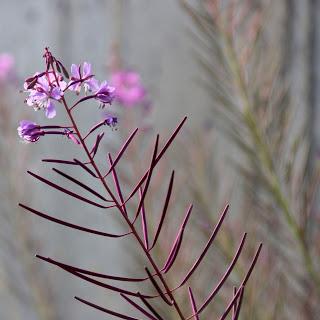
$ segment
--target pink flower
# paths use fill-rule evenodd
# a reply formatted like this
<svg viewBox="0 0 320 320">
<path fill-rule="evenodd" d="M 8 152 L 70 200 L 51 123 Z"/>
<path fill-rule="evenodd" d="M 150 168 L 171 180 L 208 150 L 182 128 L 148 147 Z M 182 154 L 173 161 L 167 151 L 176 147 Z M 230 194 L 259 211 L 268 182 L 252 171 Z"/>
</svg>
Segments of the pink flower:
<svg viewBox="0 0 320 320">
<path fill-rule="evenodd" d="M 111 104 L 115 97 L 115 88 L 113 87 L 108 85 L 107 81 L 103 81 L 100 85 L 95 93 L 95 99 L 99 100 L 103 105 L 106 104 Z"/>
<path fill-rule="evenodd" d="M 113 116 L 106 116 L 105 121 L 104 119 L 104 124 L 109 126 L 110 127 L 116 127 L 116 126 L 118 123 L 118 118 Z"/>
<path fill-rule="evenodd" d="M 13 70 L 14 64 L 14 60 L 13 56 L 7 53 L 4 53 L 0 54 L 0 82 L 4 81 L 9 77 Z"/>
<path fill-rule="evenodd" d="M 20 123 L 19 127 L 17 129 L 19 137 L 24 141 L 28 143 L 32 142 L 36 142 L 40 137 L 42 135 L 40 129 L 39 125 L 38 125 L 35 123 L 28 120 L 21 120 Z"/>
<path fill-rule="evenodd" d="M 116 89 L 116 100 L 121 104 L 126 107 L 131 107 L 143 103 L 145 99 L 146 91 L 144 87 L 142 86 L 141 79 L 139 74 L 133 71 L 119 71 L 112 74 L 111 83 Z"/>
<path fill-rule="evenodd" d="M 69 90 L 74 91 L 80 94 L 81 86 L 83 84 L 85 91 L 85 92 L 90 91 L 97 89 L 97 80 L 93 78 L 93 76 L 91 70 L 91 64 L 86 62 L 84 62 L 82 66 L 80 65 L 72 64 L 71 67 L 71 80 L 68 85 L 69 86 Z"/>
<path fill-rule="evenodd" d="M 32 88 L 28 89 L 28 83 L 25 83 L 25 88 L 29 94 L 29 96 L 26 100 L 27 104 L 32 107 L 36 110 L 44 109 L 46 113 L 46 118 L 52 118 L 56 116 L 56 110 L 53 100 L 59 101 L 63 95 L 63 91 L 66 87 L 66 83 L 62 79 L 58 78 L 58 84 L 53 74 L 46 75 L 46 74 L 42 76 L 37 78 L 37 75 L 35 75 L 36 83 Z"/>
</svg>

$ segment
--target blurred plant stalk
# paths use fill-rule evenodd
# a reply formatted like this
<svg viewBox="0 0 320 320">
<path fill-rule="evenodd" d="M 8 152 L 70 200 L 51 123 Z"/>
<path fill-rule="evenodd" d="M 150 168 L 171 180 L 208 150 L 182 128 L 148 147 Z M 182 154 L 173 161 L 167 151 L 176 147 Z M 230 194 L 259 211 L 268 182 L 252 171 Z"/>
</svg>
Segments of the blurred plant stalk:
<svg viewBox="0 0 320 320">
<path fill-rule="evenodd" d="M 304 131 L 307 124 L 302 124 L 303 130 L 299 131 L 294 125 L 295 110 L 293 105 L 288 104 L 288 91 L 283 79 L 284 50 L 269 44 L 268 26 L 274 22 L 272 14 L 281 4 L 271 1 L 203 0 L 192 6 L 185 0 L 180 0 L 181 4 L 193 20 L 199 32 L 193 34 L 200 46 L 198 58 L 207 78 L 203 83 L 213 98 L 215 123 L 241 151 L 240 155 L 245 156 L 245 164 L 237 159 L 232 161 L 251 192 L 251 199 L 242 198 L 246 203 L 246 210 L 258 210 L 263 214 L 262 219 L 257 215 L 252 217 L 265 228 L 267 222 L 276 224 L 275 235 L 268 237 L 274 251 L 270 252 L 273 259 L 283 258 L 283 262 L 289 263 L 290 269 L 281 272 L 287 277 L 301 283 L 302 278 L 292 267 L 296 262 L 294 257 L 288 257 L 286 253 L 292 251 L 299 256 L 307 284 L 303 289 L 303 298 L 298 302 L 305 306 L 302 316 L 306 319 L 314 319 L 317 308 L 317 300 L 320 296 L 320 281 L 318 264 L 317 231 L 315 226 L 318 222 L 317 217 L 311 213 L 319 183 L 319 168 L 310 168 L 308 137 Z M 287 279 L 286 286 L 279 287 L 282 296 L 294 292 L 299 298 L 301 291 Z M 286 317 L 284 308 L 276 307 L 274 315 L 281 319 Z M 289 247 L 285 248 L 287 229 L 293 242 Z M 280 41 L 272 33 L 273 41 Z M 248 218 L 248 214 L 244 212 L 243 217 Z M 279 256 L 281 245 L 283 254 Z M 278 219 L 278 210 L 282 218 Z M 302 121 L 298 118 L 300 127 Z M 280 57 L 276 55 L 281 52 Z"/>
<path fill-rule="evenodd" d="M 258 122 L 255 118 L 255 114 L 252 111 L 253 109 L 249 100 L 246 85 L 242 75 L 241 66 L 236 55 L 231 36 L 223 31 L 220 35 L 224 36 L 225 47 L 225 53 L 234 76 L 236 87 L 239 93 L 243 108 L 243 120 L 250 131 L 252 140 L 259 155 L 263 170 L 267 179 L 275 201 L 281 210 L 291 232 L 298 244 L 305 264 L 306 270 L 312 279 L 316 284 L 315 288 L 320 296 L 320 277 L 314 267 L 312 259 L 306 242 L 305 235 L 291 212 L 290 205 L 282 189 L 279 177 L 274 169 L 271 153 L 262 133 L 259 129 Z"/>
</svg>

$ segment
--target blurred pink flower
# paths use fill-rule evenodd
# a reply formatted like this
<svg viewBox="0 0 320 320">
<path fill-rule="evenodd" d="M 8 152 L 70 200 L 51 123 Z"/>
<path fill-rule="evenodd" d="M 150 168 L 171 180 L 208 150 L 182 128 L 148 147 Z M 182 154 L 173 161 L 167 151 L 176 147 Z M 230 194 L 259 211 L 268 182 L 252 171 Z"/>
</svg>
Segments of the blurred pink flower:
<svg viewBox="0 0 320 320">
<path fill-rule="evenodd" d="M 0 82 L 7 80 L 7 79 L 12 73 L 14 66 L 14 60 L 13 56 L 7 53 L 4 53 L 0 54 Z"/>
<path fill-rule="evenodd" d="M 124 70 L 113 72 L 111 79 L 112 86 L 116 87 L 116 100 L 122 105 L 126 107 L 131 107 L 145 102 L 146 90 L 142 85 L 140 76 L 137 72 Z"/>
</svg>

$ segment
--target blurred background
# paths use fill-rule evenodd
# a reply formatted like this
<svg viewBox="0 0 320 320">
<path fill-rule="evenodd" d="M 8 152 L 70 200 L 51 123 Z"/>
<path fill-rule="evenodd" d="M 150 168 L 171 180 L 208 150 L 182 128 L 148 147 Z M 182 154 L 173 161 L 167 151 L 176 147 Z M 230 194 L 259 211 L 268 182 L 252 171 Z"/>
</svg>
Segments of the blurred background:
<svg viewBox="0 0 320 320">
<path fill-rule="evenodd" d="M 43 69 L 42 54 L 46 45 L 69 69 L 70 63 L 92 62 L 94 74 L 100 79 L 115 81 L 117 73 L 134 70 L 145 93 L 133 101 L 119 101 L 106 109 L 88 108 L 78 120 L 85 126 L 97 122 L 106 113 L 116 115 L 120 121 L 115 131 L 108 128 L 103 150 L 115 154 L 120 145 L 135 127 L 142 128 L 138 140 L 128 151 L 125 162 L 119 167 L 121 181 L 125 187 L 131 188 L 150 161 L 150 145 L 158 131 L 164 140 L 186 114 L 188 120 L 182 132 L 159 168 L 147 199 L 147 206 L 154 218 L 162 207 L 166 189 L 172 169 L 176 169 L 176 185 L 170 210 L 173 221 L 180 220 L 184 210 L 191 201 L 194 205 L 194 214 L 189 228 L 185 253 L 180 255 L 173 270 L 168 275 L 168 282 L 174 287 L 183 270 L 188 269 L 203 246 L 226 203 L 232 204 L 229 215 L 197 277 L 190 279 L 196 298 L 203 301 L 221 277 L 232 258 L 243 233 L 248 232 L 246 249 L 227 283 L 203 318 L 219 317 L 232 296 L 233 286 L 239 283 L 259 242 L 264 242 L 263 252 L 247 288 L 240 319 L 318 319 L 320 295 L 320 267 L 319 158 L 320 130 L 317 125 L 320 115 L 320 2 L 315 0 L 164 0 L 160 1 L 134 0 L 0 0 L 0 166 L 1 170 L 0 191 L 0 319 L 107 319 L 106 315 L 80 304 L 72 298 L 76 295 L 132 315 L 132 309 L 117 296 L 36 259 L 35 253 L 88 269 L 113 274 L 142 275 L 143 258 L 134 245 L 123 240 L 106 240 L 64 228 L 23 211 L 16 205 L 21 202 L 78 224 L 108 231 L 125 230 L 120 219 L 105 215 L 33 180 L 25 171 L 30 169 L 62 184 L 69 185 L 51 171 L 52 165 L 41 162 L 43 158 L 67 158 L 78 150 L 65 139 L 45 137 L 36 144 L 22 144 L 15 131 L 21 118 L 45 123 L 42 112 L 35 113 L 23 103 L 26 96 L 22 91 L 24 79 Z M 159 261 L 164 261 L 176 232 L 175 223 L 165 225 L 165 235 L 156 249 L 156 256 Z M 187 293 L 180 293 L 179 298 L 189 311 Z M 150 230 L 156 229 L 156 220 L 150 219 Z M 173 314 L 166 314 L 166 319 L 175 319 Z M 78 178 L 89 183 L 87 175 Z M 63 122 L 63 115 L 58 115 L 57 121 Z"/>
</svg>

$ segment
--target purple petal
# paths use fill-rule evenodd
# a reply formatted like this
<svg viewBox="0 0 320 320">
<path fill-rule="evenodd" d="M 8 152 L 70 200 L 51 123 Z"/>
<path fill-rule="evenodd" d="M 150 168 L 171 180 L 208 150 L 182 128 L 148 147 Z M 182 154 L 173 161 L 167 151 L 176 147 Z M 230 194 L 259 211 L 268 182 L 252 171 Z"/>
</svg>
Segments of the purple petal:
<svg viewBox="0 0 320 320">
<path fill-rule="evenodd" d="M 67 85 L 68 84 L 64 81 L 59 81 L 59 86 L 62 91 L 66 89 Z"/>
<path fill-rule="evenodd" d="M 91 75 L 91 64 L 87 62 L 84 62 L 83 65 L 83 78 L 87 77 L 87 76 Z"/>
<path fill-rule="evenodd" d="M 56 110 L 54 105 L 52 101 L 49 98 L 46 110 L 46 117 L 50 119 L 55 117 L 56 115 Z"/>
<path fill-rule="evenodd" d="M 30 106 L 34 106 L 35 104 L 44 103 L 48 98 L 46 93 L 44 92 L 40 92 L 35 90 L 31 90 L 29 96 L 26 100 L 27 105 Z"/>
<path fill-rule="evenodd" d="M 81 82 L 79 82 L 73 83 L 74 82 L 74 80 L 70 81 L 69 84 L 69 90 L 74 91 L 80 92 L 81 84 Z M 73 84 L 70 85 L 70 83 L 71 83 Z"/>
<path fill-rule="evenodd" d="M 72 64 L 71 67 L 71 76 L 76 79 L 80 79 L 79 68 L 79 66 L 75 64 Z"/>
<path fill-rule="evenodd" d="M 17 129 L 19 137 L 23 139 L 24 141 L 29 142 L 33 142 L 37 141 L 40 137 L 42 133 L 39 130 L 39 126 L 35 123 L 28 120 L 21 120 L 20 123 L 19 127 Z"/>
<path fill-rule="evenodd" d="M 53 88 L 51 93 L 50 96 L 52 98 L 56 100 L 60 100 L 60 98 L 61 98 L 63 94 L 60 88 L 56 87 L 54 88 Z"/>
<path fill-rule="evenodd" d="M 115 97 L 115 88 L 111 86 L 108 85 L 107 81 L 103 81 L 100 85 L 100 86 L 97 92 L 96 91 L 96 96 L 95 98 L 99 100 L 103 103 L 105 104 L 107 103 L 111 104 L 111 103 Z"/>
<path fill-rule="evenodd" d="M 19 123 L 21 128 L 22 127 L 23 129 L 27 128 L 36 127 L 37 125 L 37 124 L 31 121 L 27 120 L 21 120 Z"/>
<path fill-rule="evenodd" d="M 43 76 L 38 78 L 37 82 L 44 91 L 48 92 L 50 89 L 49 83 L 47 79 L 46 75 Z"/>
<path fill-rule="evenodd" d="M 103 91 L 107 89 L 106 88 L 108 87 L 108 84 L 106 80 L 105 80 L 100 84 L 99 91 Z"/>
<path fill-rule="evenodd" d="M 90 78 L 90 79 L 86 81 L 86 85 L 87 84 L 90 91 L 96 92 L 99 88 L 99 84 L 98 80 L 94 78 Z"/>
</svg>

